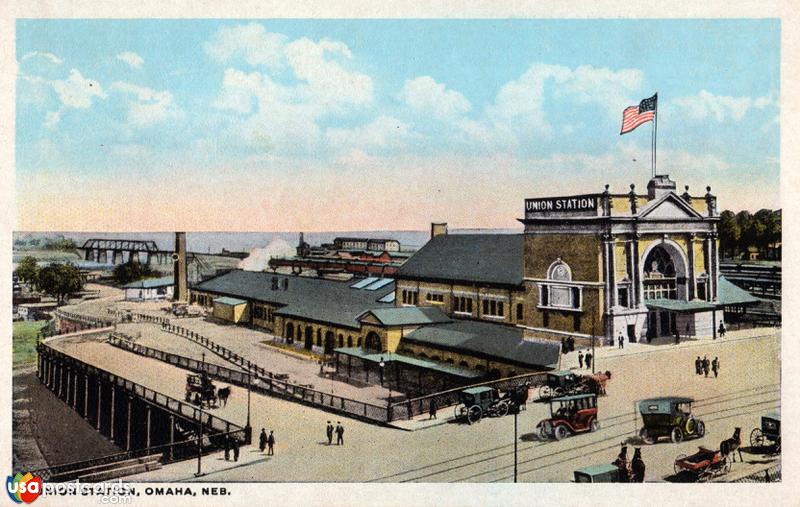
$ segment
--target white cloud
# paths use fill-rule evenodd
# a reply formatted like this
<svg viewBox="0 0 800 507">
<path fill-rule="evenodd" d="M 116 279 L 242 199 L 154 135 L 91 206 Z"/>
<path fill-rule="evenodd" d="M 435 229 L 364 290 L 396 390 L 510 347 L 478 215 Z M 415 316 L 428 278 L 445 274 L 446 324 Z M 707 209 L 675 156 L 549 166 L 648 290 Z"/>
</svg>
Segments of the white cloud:
<svg viewBox="0 0 800 507">
<path fill-rule="evenodd" d="M 204 43 L 204 50 L 213 60 L 222 63 L 228 62 L 235 58 L 241 58 L 252 66 L 263 65 L 271 69 L 278 69 L 283 66 L 284 58 L 283 49 L 287 38 L 283 35 L 275 33 L 268 33 L 262 24 L 250 23 L 251 24 L 220 28 L 212 41 Z"/>
<path fill-rule="evenodd" d="M 248 73 L 234 69 L 228 68 L 224 73 L 222 94 L 212 104 L 213 107 L 223 110 L 228 110 L 243 114 L 247 114 L 251 112 L 253 107 L 253 99 L 258 96 L 261 90 L 265 86 L 262 76 L 259 72 Z"/>
<path fill-rule="evenodd" d="M 430 114 L 439 119 L 451 119 L 467 113 L 471 108 L 470 102 L 460 93 L 452 89 L 448 90 L 444 84 L 438 83 L 430 76 L 421 76 L 414 79 L 406 81 L 400 96 L 403 101 L 416 112 Z"/>
<path fill-rule="evenodd" d="M 302 38 L 286 45 L 285 50 L 286 57 L 297 79 L 308 83 L 309 98 L 321 105 L 335 106 L 339 104 L 367 104 L 371 102 L 373 97 L 373 83 L 371 78 L 364 74 L 345 69 L 336 59 L 344 58 L 348 60 L 352 59 L 352 55 L 348 47 L 343 43 L 326 39 L 315 42 L 306 38 Z M 335 59 L 330 59 L 327 55 L 331 55 Z"/>
<path fill-rule="evenodd" d="M 22 57 L 22 61 L 29 60 L 27 59 L 38 57 L 46 59 L 54 64 L 59 65 L 64 61 L 54 54 L 53 53 L 45 52 L 34 51 L 26 54 Z"/>
<path fill-rule="evenodd" d="M 754 98 L 745 96 L 739 97 L 717 95 L 702 89 L 697 95 L 676 98 L 671 103 L 691 119 L 701 120 L 711 117 L 720 122 L 729 119 L 740 120 L 751 110 L 777 106 L 777 98 L 772 94 Z"/>
<path fill-rule="evenodd" d="M 410 125 L 390 116 L 381 115 L 370 123 L 350 129 L 331 128 L 326 131 L 326 138 L 329 145 L 338 151 L 350 151 L 357 149 L 379 148 L 381 151 L 402 148 L 414 136 Z"/>
<path fill-rule="evenodd" d="M 117 59 L 126 63 L 132 68 L 137 70 L 141 68 L 144 62 L 143 58 L 135 52 L 126 51 L 121 53 L 117 54 Z"/>
<path fill-rule="evenodd" d="M 111 86 L 112 90 L 135 96 L 136 100 L 132 101 L 129 106 L 128 117 L 129 122 L 136 126 L 144 127 L 170 119 L 177 119 L 183 117 L 183 111 L 175 105 L 172 94 L 168 91 L 157 91 L 149 88 L 122 82 L 114 82 Z"/>
<path fill-rule="evenodd" d="M 45 120 L 43 124 L 44 127 L 50 130 L 54 130 L 60 121 L 60 111 L 51 111 L 46 114 Z"/>
<path fill-rule="evenodd" d="M 105 99 L 106 95 L 98 81 L 84 78 L 77 69 L 71 69 L 68 79 L 52 81 L 52 85 L 56 92 L 60 100 L 64 106 L 79 109 L 85 109 L 91 106 L 93 97 Z"/>
</svg>

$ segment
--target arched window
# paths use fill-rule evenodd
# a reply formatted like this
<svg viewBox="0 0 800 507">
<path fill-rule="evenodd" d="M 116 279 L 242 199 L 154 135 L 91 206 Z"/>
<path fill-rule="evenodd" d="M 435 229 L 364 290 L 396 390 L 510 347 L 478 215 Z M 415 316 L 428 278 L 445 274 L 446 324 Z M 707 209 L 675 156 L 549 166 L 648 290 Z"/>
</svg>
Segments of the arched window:
<svg viewBox="0 0 800 507">
<path fill-rule="evenodd" d="M 351 335 L 348 335 L 347 342 L 347 347 L 350 348 L 353 346 L 353 340 Z"/>
<path fill-rule="evenodd" d="M 357 338 L 357 347 L 361 347 L 362 343 L 362 340 L 360 336 L 358 337 Z"/>
<path fill-rule="evenodd" d="M 552 283 L 539 284 L 539 306 L 550 308 L 559 308 L 576 309 L 580 308 L 581 300 L 581 288 L 569 285 L 567 284 L 572 281 L 572 275 L 570 267 L 559 258 L 551 264 L 548 270 L 547 277 Z"/>
<path fill-rule="evenodd" d="M 469 365 L 467 361 L 463 361 L 463 359 L 459 364 L 460 367 L 467 368 L 469 367 Z"/>
<path fill-rule="evenodd" d="M 548 270 L 548 279 L 558 281 L 572 281 L 572 276 L 570 267 L 559 258 L 558 260 L 551 264 Z"/>
<path fill-rule="evenodd" d="M 338 337 L 338 347 L 340 348 L 344 347 L 344 338 L 342 334 L 339 334 Z"/>
<path fill-rule="evenodd" d="M 379 335 L 373 331 L 370 331 L 366 337 L 365 346 L 367 350 L 374 352 L 382 352 L 382 347 L 381 340 Z"/>
<path fill-rule="evenodd" d="M 290 321 L 286 326 L 286 336 L 287 340 L 291 343 L 293 341 L 294 337 L 294 327 L 293 325 Z"/>
<path fill-rule="evenodd" d="M 651 300 L 662 299 L 677 299 L 677 282 L 675 265 L 672 257 L 668 251 L 661 245 L 657 245 L 650 251 L 645 259 L 644 266 L 644 278 L 643 282 L 645 299 Z"/>
</svg>

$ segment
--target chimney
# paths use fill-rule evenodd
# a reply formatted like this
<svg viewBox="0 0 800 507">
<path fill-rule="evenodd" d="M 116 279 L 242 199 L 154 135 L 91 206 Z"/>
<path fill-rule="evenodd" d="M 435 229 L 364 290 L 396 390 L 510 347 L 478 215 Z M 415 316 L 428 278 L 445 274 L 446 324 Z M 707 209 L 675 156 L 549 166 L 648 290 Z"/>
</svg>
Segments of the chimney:
<svg viewBox="0 0 800 507">
<path fill-rule="evenodd" d="M 448 227 L 446 222 L 441 223 L 431 223 L 431 227 L 430 240 L 437 236 L 443 235 L 447 235 L 448 231 Z"/>
<path fill-rule="evenodd" d="M 660 198 L 665 195 L 676 190 L 676 183 L 670 179 L 668 175 L 655 175 L 649 182 L 647 186 L 648 194 L 648 200 L 652 200 Z"/>
<path fill-rule="evenodd" d="M 174 289 L 173 300 L 177 301 L 188 302 L 188 297 L 187 261 L 186 244 L 186 232 L 176 232 L 175 239 L 175 252 L 173 253 L 174 269 Z"/>
</svg>

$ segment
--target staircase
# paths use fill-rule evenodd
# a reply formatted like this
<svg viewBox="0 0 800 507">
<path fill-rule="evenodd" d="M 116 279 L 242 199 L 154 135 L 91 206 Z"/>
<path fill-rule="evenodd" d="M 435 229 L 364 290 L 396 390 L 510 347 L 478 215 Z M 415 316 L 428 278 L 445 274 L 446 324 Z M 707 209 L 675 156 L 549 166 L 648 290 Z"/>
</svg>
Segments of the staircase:
<svg viewBox="0 0 800 507">
<path fill-rule="evenodd" d="M 51 477 L 50 480 L 54 482 L 64 482 L 76 479 L 81 482 L 101 482 L 158 469 L 162 467 L 160 460 L 162 453 L 157 453 L 152 455 L 118 461 L 65 471 Z"/>
</svg>

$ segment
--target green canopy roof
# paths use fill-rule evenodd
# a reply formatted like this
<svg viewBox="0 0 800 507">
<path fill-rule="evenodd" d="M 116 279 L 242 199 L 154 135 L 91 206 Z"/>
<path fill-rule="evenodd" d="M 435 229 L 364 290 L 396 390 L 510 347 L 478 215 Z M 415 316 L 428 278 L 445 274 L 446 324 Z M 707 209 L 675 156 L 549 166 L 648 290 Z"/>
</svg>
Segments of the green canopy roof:
<svg viewBox="0 0 800 507">
<path fill-rule="evenodd" d="M 748 292 L 729 281 L 724 277 L 720 276 L 718 280 L 718 298 L 719 304 L 725 306 L 733 305 L 756 304 L 761 300 Z"/>
<path fill-rule="evenodd" d="M 440 362 L 415 358 L 395 353 L 369 353 L 358 347 L 334 348 L 334 352 L 359 358 L 376 364 L 382 361 L 387 364 L 394 361 L 424 369 L 428 369 L 464 378 L 477 378 L 483 376 L 484 373 Z"/>
<path fill-rule="evenodd" d="M 669 299 L 649 299 L 645 301 L 645 305 L 649 308 L 653 308 L 670 311 L 688 313 L 712 310 L 718 306 L 715 304 L 703 301 L 688 301 Z"/>
<path fill-rule="evenodd" d="M 247 304 L 247 301 L 235 298 L 229 297 L 221 297 L 213 299 L 214 303 L 217 303 L 230 306 L 236 306 L 240 305 Z"/>
</svg>

